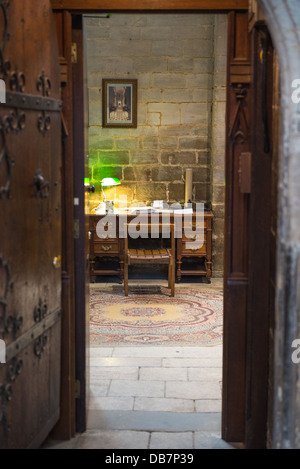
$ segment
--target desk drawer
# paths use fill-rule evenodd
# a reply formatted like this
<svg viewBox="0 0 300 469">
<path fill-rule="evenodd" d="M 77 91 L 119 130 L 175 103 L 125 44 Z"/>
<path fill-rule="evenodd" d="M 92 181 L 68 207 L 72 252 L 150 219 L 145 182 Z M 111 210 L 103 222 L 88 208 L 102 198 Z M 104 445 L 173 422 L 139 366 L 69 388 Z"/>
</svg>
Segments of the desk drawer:
<svg viewBox="0 0 300 469">
<path fill-rule="evenodd" d="M 184 227 L 186 227 L 190 229 L 191 229 L 191 226 L 194 231 L 195 230 L 197 226 L 198 229 L 208 228 L 210 225 L 210 220 L 206 219 L 203 219 L 205 220 L 195 222 L 195 220 L 190 222 L 188 221 L 183 221 L 182 225 L 184 229 Z"/>
<path fill-rule="evenodd" d="M 201 242 L 194 241 L 188 240 L 190 241 L 182 241 L 182 249 L 181 254 L 184 255 L 188 255 L 192 256 L 194 255 L 201 256 L 205 256 L 207 252 L 207 245 L 205 240 L 203 244 L 201 247 Z"/>
<path fill-rule="evenodd" d="M 107 254 L 119 254 L 120 252 L 119 242 L 114 242 L 110 241 L 104 242 L 96 242 L 95 240 L 94 245 L 94 253 L 95 255 L 100 254 L 104 255 Z"/>
<path fill-rule="evenodd" d="M 117 242 L 118 244 L 118 239 L 108 234 L 103 233 L 100 237 L 95 232 L 95 242 L 113 242 Z"/>
<path fill-rule="evenodd" d="M 182 234 L 182 241 L 190 242 L 199 241 L 197 242 L 205 241 L 206 239 L 206 230 L 202 230 L 202 233 L 198 230 L 195 234 L 187 232 L 186 234 L 183 231 Z M 186 235 L 187 234 L 191 234 L 191 237 L 187 236 Z"/>
</svg>

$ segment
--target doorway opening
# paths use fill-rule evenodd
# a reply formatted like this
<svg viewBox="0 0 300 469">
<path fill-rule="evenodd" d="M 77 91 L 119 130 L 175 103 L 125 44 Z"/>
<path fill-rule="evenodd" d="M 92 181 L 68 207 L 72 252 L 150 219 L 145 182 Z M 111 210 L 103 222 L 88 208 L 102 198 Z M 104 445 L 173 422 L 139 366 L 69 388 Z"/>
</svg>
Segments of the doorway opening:
<svg viewBox="0 0 300 469">
<path fill-rule="evenodd" d="M 160 198 L 170 205 L 177 202 L 183 205 L 185 193 L 185 170 L 190 167 L 193 172 L 192 201 L 204 203 L 208 211 L 213 213 L 212 247 L 213 275 L 209 285 L 199 276 L 182 276 L 181 282 L 176 284 L 175 297 L 182 291 L 191 290 L 192 303 L 202 291 L 207 301 L 223 303 L 223 278 L 225 131 L 227 42 L 227 16 L 223 14 L 161 14 L 120 13 L 111 15 L 88 15 L 84 17 L 86 34 L 88 98 L 89 106 L 89 184 L 95 187 L 95 192 L 90 194 L 90 213 L 95 214 L 103 199 L 100 181 L 106 177 L 118 178 L 122 185 L 105 189 L 106 199 L 113 200 L 117 211 L 120 197 L 126 195 L 129 204 L 149 204 Z M 202 426 L 202 437 L 208 430 L 215 441 L 220 440 L 221 422 L 222 338 L 217 333 L 217 324 L 213 325 L 215 340 L 209 342 L 188 340 L 188 334 L 180 334 L 178 323 L 176 341 L 162 343 L 155 334 L 132 334 L 131 344 L 128 325 L 129 315 L 122 302 L 122 314 L 126 316 L 126 321 L 106 324 L 110 330 L 101 341 L 101 332 L 98 336 L 98 350 L 95 349 L 97 324 L 97 301 L 104 307 L 103 288 L 124 292 L 120 284 L 118 268 L 114 277 L 95 275 L 90 286 L 92 323 L 90 363 L 92 425 L 103 426 L 103 412 L 114 412 L 137 419 L 126 430 L 137 430 L 141 416 L 162 413 L 171 419 L 178 418 L 177 426 L 173 421 L 172 439 L 187 428 L 181 419 L 186 418 L 193 430 L 186 436 L 193 441 L 195 432 Z M 138 79 L 137 111 L 138 115 L 138 128 L 103 128 L 102 123 L 103 104 L 102 79 Z M 130 272 L 130 285 L 141 290 L 161 283 L 165 273 L 156 269 L 146 272 L 142 269 Z M 140 317 L 143 303 L 137 301 L 132 316 L 140 328 L 150 321 L 149 304 L 145 318 Z M 123 326 L 127 335 L 121 344 L 114 329 L 121 330 Z M 107 312 L 113 309 L 113 299 L 109 290 Z M 112 240 L 104 240 L 103 245 L 108 249 L 112 244 Z M 104 264 L 107 259 L 100 255 L 96 262 Z M 202 310 L 207 306 L 203 297 Z M 99 411 L 99 422 L 94 420 Z M 100 275 L 100 266 L 94 270 Z M 157 304 L 153 307 L 161 311 Z M 178 394 L 173 392 L 177 386 Z"/>
<path fill-rule="evenodd" d="M 229 116 L 231 121 L 230 130 L 231 141 L 227 136 L 229 147 L 227 149 L 228 161 L 227 186 L 229 173 L 235 176 L 229 183 L 232 190 L 228 190 L 229 197 L 239 197 L 236 192 L 239 185 L 236 170 L 238 166 L 237 161 L 242 149 L 248 149 L 242 137 L 250 128 L 242 128 L 246 121 L 240 119 L 241 103 L 246 103 L 246 111 L 249 112 L 250 100 L 249 95 L 242 85 L 246 84 L 245 88 L 249 87 L 251 59 L 244 32 L 248 30 L 248 18 L 245 12 L 232 12 L 229 16 L 233 30 L 230 36 L 233 41 L 231 49 L 232 55 L 228 88 L 230 92 Z M 232 277 L 227 286 L 233 293 L 235 287 L 241 287 L 245 290 L 235 290 L 235 298 L 231 298 L 233 302 L 227 302 L 228 306 L 233 303 L 237 308 L 236 315 L 238 322 L 233 321 L 231 330 L 234 341 L 229 341 L 229 345 L 242 346 L 239 350 L 231 350 L 230 366 L 234 364 L 242 367 L 242 372 L 245 372 L 246 365 L 243 361 L 245 349 L 245 325 L 243 321 L 246 317 L 245 298 L 244 294 L 247 288 L 246 278 L 242 278 L 247 266 L 245 254 L 248 248 L 245 244 L 245 234 L 246 228 L 243 223 L 244 205 L 239 205 L 237 210 L 231 214 L 231 221 L 236 227 L 234 242 L 230 242 L 229 250 L 234 247 L 242 247 L 230 253 L 230 266 L 235 268 L 236 277 Z M 241 406 L 235 406 L 235 410 L 239 410 L 243 421 L 246 400 L 239 383 L 235 383 L 227 367 L 226 371 L 233 387 L 240 395 Z M 244 420 L 239 428 L 240 432 L 235 441 L 243 441 L 244 435 Z M 229 199 L 229 211 L 232 210 L 231 202 L 236 199 Z M 236 335 L 237 330 L 243 330 L 243 334 Z M 237 252 L 242 253 L 239 263 Z M 230 413 L 235 419 L 238 412 Z M 239 36 L 243 36 L 243 40 L 239 42 Z M 240 374 L 243 380 L 246 375 Z M 247 141 L 251 143 L 250 137 Z M 226 359 L 228 364 L 228 355 Z M 233 319 L 234 315 L 230 314 Z M 237 324 L 241 325 L 240 329 Z"/>
</svg>

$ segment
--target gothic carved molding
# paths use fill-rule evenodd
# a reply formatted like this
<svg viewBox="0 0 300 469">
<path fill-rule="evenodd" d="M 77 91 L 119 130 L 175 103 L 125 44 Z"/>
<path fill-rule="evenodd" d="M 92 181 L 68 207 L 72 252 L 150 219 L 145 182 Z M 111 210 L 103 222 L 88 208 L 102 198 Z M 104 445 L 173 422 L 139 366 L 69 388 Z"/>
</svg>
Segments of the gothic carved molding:
<svg viewBox="0 0 300 469">
<path fill-rule="evenodd" d="M 245 111 L 244 106 L 244 102 L 247 95 L 248 90 L 246 85 L 242 83 L 232 84 L 236 99 L 236 104 L 233 115 L 232 123 L 229 130 L 229 136 L 234 143 L 235 143 L 240 139 L 241 144 L 247 141 L 249 134 L 249 125 Z"/>
</svg>

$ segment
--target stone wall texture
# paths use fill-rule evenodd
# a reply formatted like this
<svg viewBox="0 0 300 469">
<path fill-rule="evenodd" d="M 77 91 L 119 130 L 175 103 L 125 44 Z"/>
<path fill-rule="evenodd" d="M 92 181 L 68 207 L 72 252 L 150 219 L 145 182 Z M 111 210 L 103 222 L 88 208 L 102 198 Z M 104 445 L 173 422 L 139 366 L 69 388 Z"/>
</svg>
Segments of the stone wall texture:
<svg viewBox="0 0 300 469">
<path fill-rule="evenodd" d="M 87 70 L 89 97 L 89 156 L 90 182 L 96 186 L 96 192 L 91 197 L 91 208 L 101 201 L 100 179 L 109 176 L 121 179 L 121 186 L 106 189 L 107 199 L 114 199 L 117 206 L 120 195 L 126 195 L 129 204 L 136 202 L 150 203 L 158 198 L 170 203 L 183 203 L 185 194 L 185 168 L 193 168 L 193 202 L 211 202 L 215 214 L 214 227 L 214 276 L 223 275 L 224 189 L 226 61 L 227 45 L 227 15 L 195 14 L 125 14 L 86 18 L 87 42 Z M 138 82 L 137 128 L 124 128 L 114 129 L 102 127 L 102 78 L 136 78 Z"/>
</svg>

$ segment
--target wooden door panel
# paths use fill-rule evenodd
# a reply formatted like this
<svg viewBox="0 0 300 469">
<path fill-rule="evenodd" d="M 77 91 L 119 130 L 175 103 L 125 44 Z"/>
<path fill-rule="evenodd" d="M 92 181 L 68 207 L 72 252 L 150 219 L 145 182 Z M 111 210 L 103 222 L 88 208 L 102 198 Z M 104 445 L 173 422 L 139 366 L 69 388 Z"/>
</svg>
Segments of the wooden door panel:
<svg viewBox="0 0 300 469">
<path fill-rule="evenodd" d="M 39 199 L 39 217 L 37 229 L 38 229 L 39 249 L 37 250 L 39 254 L 39 266 L 38 270 L 40 277 L 40 297 L 47 301 L 48 311 L 53 311 L 61 301 L 61 287 L 60 283 L 61 275 L 61 255 L 62 251 L 61 242 L 61 195 L 60 190 L 61 186 L 60 175 L 60 157 L 56 158 L 56 151 L 52 156 L 53 148 L 49 146 L 48 152 L 40 156 L 38 166 L 42 173 L 46 182 L 49 183 L 49 190 L 48 197 L 44 199 Z M 51 117 L 51 132 L 55 135 L 59 135 L 61 127 L 60 116 Z M 37 143 L 40 147 L 43 143 L 42 141 Z"/>
<path fill-rule="evenodd" d="M 274 291 L 270 282 L 275 272 L 275 250 L 276 239 L 271 229 L 272 206 L 276 201 L 276 196 L 272 191 L 273 177 L 272 170 L 275 166 L 273 160 L 273 152 L 276 158 L 278 133 L 274 127 L 274 121 L 277 117 L 275 106 L 278 99 L 278 91 L 274 66 L 274 51 L 270 35 L 265 24 L 261 21 L 255 23 L 252 31 L 253 93 L 253 113 L 256 117 L 252 125 L 252 171 L 253 187 L 251 195 L 250 208 L 249 259 L 249 290 L 247 328 L 247 343 L 251 344 L 247 352 L 247 402 L 246 443 L 247 448 L 266 448 L 267 441 L 268 399 L 273 397 L 267 393 L 273 382 L 269 380 L 269 368 L 272 361 L 272 349 L 270 345 L 273 335 L 272 326 L 274 319 Z"/>
<path fill-rule="evenodd" d="M 1 421 L 0 432 L 1 447 L 14 449 L 32 447 L 37 448 L 46 437 L 59 417 L 59 382 L 56 378 L 57 372 L 57 363 L 60 359 L 60 325 L 58 321 L 54 327 L 46 332 L 47 342 L 39 359 L 35 355 L 35 344 L 29 345 L 8 363 L 9 367 L 5 382 L 8 387 L 6 397 L 8 399 L 5 414 L 5 422 Z M 3 376 L 1 372 L 1 383 L 3 383 Z M 2 406 L 4 396 L 2 394 Z M 44 384 L 41 390 L 41 383 Z"/>
<path fill-rule="evenodd" d="M 6 103 L 0 105 L 0 202 L 1 220 L 0 243 L 0 271 L 6 285 L 0 299 L 0 338 L 6 342 L 6 364 L 0 365 L 0 448 L 39 447 L 59 418 L 61 324 L 61 271 L 59 259 L 61 255 L 61 185 L 60 181 L 61 159 L 61 107 L 59 83 L 59 62 L 55 32 L 49 0 L 42 0 L 35 5 L 29 0 L 19 3 L 13 0 L 8 2 L 0 1 L 1 32 L 2 38 L 0 60 L 0 78 L 6 82 Z"/>
</svg>

